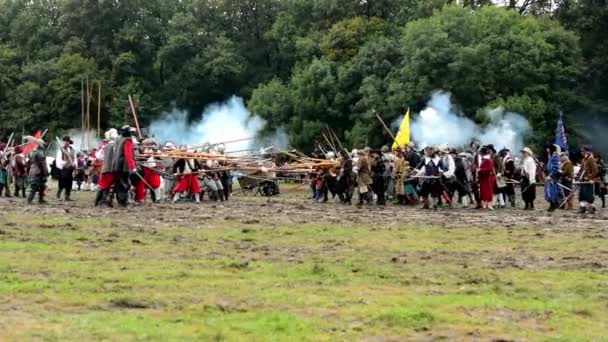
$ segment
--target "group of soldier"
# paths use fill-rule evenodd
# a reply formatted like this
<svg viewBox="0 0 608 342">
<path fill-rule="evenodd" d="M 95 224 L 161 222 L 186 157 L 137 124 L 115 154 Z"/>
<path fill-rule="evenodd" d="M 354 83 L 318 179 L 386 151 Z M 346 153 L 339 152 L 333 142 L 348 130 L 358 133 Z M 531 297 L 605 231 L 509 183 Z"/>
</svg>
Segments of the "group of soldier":
<svg viewBox="0 0 608 342">
<path fill-rule="evenodd" d="M 598 195 L 605 208 L 606 185 L 605 172 L 601 157 L 588 146 L 582 148 L 580 165 L 575 165 L 566 152 L 556 145 L 547 144 L 547 163 L 541 163 L 530 148 L 524 147 L 517 155 L 505 147 L 498 152 L 493 145 L 483 145 L 474 140 L 467 149 L 458 150 L 442 145 L 418 150 L 413 143 L 393 150 L 386 146 L 381 149 L 366 148 L 349 152 L 343 151 L 337 156 L 330 152 L 326 157 L 335 161 L 339 168 L 319 170 L 311 176 L 311 190 L 315 201 L 326 202 L 330 195 L 345 204 L 350 204 L 357 199 L 359 205 L 370 204 L 385 205 L 391 201 L 399 205 L 420 205 L 425 209 L 462 207 L 492 210 L 496 208 L 517 207 L 516 190 L 518 187 L 525 210 L 534 210 L 538 186 L 543 187 L 549 211 L 575 209 L 575 195 L 578 195 L 580 212 L 595 212 L 594 201 Z M 149 193 L 152 202 L 189 200 L 200 202 L 204 194 L 208 194 L 210 200 L 225 201 L 231 197 L 233 176 L 229 169 L 211 161 L 199 161 L 194 159 L 156 158 L 153 153 L 179 150 L 189 152 L 196 152 L 189 146 L 177 146 L 169 141 L 162 146 L 152 138 L 135 139 L 135 129 L 127 125 L 118 130 L 111 129 L 105 133 L 103 142 L 90 154 L 76 153 L 71 139 L 67 136 L 61 140 L 56 159 L 49 169 L 45 155 L 45 143 L 42 139 L 30 136 L 25 137 L 25 143 L 33 147 L 26 156 L 21 145 L 11 148 L 0 145 L 2 160 L 0 164 L 0 195 L 11 196 L 10 182 L 14 184 L 14 196 L 24 196 L 32 204 L 37 194 L 39 203 L 46 203 L 45 196 L 49 176 L 54 175 L 58 180 L 57 198 L 70 202 L 74 180 L 80 186 L 82 182 L 95 183 L 97 191 L 95 206 L 113 205 L 114 200 L 123 207 L 131 203 L 143 203 Z M 222 155 L 224 150 L 214 151 Z"/>
<path fill-rule="evenodd" d="M 482 145 L 477 141 L 473 141 L 468 149 L 458 151 L 445 145 L 425 148 L 420 151 L 412 144 L 391 151 L 388 146 L 379 149 L 354 150 L 350 153 L 343 151 L 337 158 L 330 152 L 329 158 L 336 158 L 340 163 L 340 169 L 318 172 L 312 177 L 311 186 L 314 201 L 327 202 L 330 194 L 344 204 L 351 204 L 354 197 L 358 197 L 358 205 L 371 204 L 386 205 L 388 200 L 400 205 L 414 205 L 421 204 L 423 209 L 436 209 L 440 207 L 469 207 L 492 210 L 496 208 L 517 207 L 516 195 L 518 187 L 524 206 L 523 210 L 535 210 L 537 187 L 544 187 L 545 199 L 549 204 L 548 210 L 552 212 L 558 209 L 570 210 L 574 209 L 575 196 L 578 195 L 580 212 L 595 212 L 594 199 L 599 196 L 605 209 L 606 184 L 605 173 L 601 157 L 593 152 L 591 146 L 584 146 L 581 152 L 582 158 L 580 165 L 575 165 L 571 160 L 568 153 L 561 150 L 558 145 L 547 144 L 548 162 L 542 164 L 529 147 L 523 148 L 517 155 L 506 148 L 497 151 L 493 145 Z"/>
<path fill-rule="evenodd" d="M 57 179 L 57 189 L 56 196 L 58 200 L 73 201 L 71 196 L 75 181 L 79 190 L 83 184 L 91 184 L 91 189 L 96 191 L 95 206 L 113 206 L 114 200 L 121 206 L 125 207 L 130 203 L 143 203 L 149 195 L 152 202 L 157 203 L 163 199 L 174 202 L 184 199 L 191 199 L 199 203 L 203 194 L 208 193 L 210 200 L 221 201 L 228 200 L 232 190 L 232 178 L 228 170 L 213 172 L 218 166 L 190 159 L 165 160 L 152 157 L 140 158 L 155 152 L 177 150 L 177 146 L 170 142 L 161 147 L 155 139 L 147 138 L 139 140 L 135 138 L 136 129 L 127 125 L 118 130 L 112 129 L 104 133 L 104 140 L 92 153 L 76 152 L 72 139 L 68 136 L 61 139 L 55 160 L 49 166 L 45 153 L 48 144 L 42 139 L 31 136 L 24 137 L 24 144 L 13 148 L 4 144 L 0 145 L 1 160 L 0 165 L 0 197 L 24 196 L 31 205 L 37 194 L 39 203 L 46 204 L 47 180 L 52 177 Z M 30 151 L 24 152 L 25 145 L 32 145 Z M 10 188 L 10 184 L 14 184 L 14 194 Z"/>
</svg>

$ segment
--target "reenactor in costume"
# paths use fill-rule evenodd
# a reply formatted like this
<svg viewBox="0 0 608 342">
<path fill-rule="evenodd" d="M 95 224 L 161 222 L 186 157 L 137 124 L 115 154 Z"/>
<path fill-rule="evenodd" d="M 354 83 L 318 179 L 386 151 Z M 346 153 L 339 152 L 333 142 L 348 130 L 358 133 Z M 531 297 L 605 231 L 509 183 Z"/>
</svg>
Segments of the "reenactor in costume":
<svg viewBox="0 0 608 342">
<path fill-rule="evenodd" d="M 57 195 L 56 194 L 57 199 L 61 199 L 61 193 L 65 190 L 65 201 L 71 201 L 71 194 L 73 182 L 74 171 L 76 167 L 76 156 L 74 152 L 73 143 L 69 136 L 65 136 L 62 140 L 63 146 L 57 151 L 56 166 L 60 171 Z"/>
<path fill-rule="evenodd" d="M 522 149 L 522 162 L 521 179 L 520 183 L 521 187 L 522 198 L 525 204 L 524 210 L 534 210 L 534 202 L 536 198 L 536 189 L 537 165 L 536 160 L 533 153 L 531 149 L 527 147 Z"/>
<path fill-rule="evenodd" d="M 121 206 L 126 207 L 128 206 L 128 194 L 130 187 L 130 175 L 137 173 L 136 163 L 134 159 L 134 149 L 133 134 L 136 130 L 127 125 L 126 125 L 121 128 L 121 135 L 113 146 L 113 154 L 111 163 L 114 180 L 114 190 L 116 194 L 117 201 Z"/>
<path fill-rule="evenodd" d="M 441 176 L 440 181 L 442 185 L 443 191 L 446 195 L 444 196 L 446 201 L 449 206 L 453 206 L 453 200 L 456 189 L 455 175 L 456 167 L 453 155 L 450 151 L 447 146 L 443 145 L 438 149 L 439 155 L 441 159 L 440 163 L 441 167 Z"/>
<path fill-rule="evenodd" d="M 15 154 L 11 163 L 12 172 L 14 179 L 14 185 L 15 189 L 14 196 L 18 197 L 21 192 L 24 199 L 26 196 L 26 183 L 28 175 L 27 168 L 26 157 L 23 152 L 23 148 L 20 146 L 16 146 L 14 150 Z"/>
<path fill-rule="evenodd" d="M 28 181 L 30 185 L 30 192 L 27 198 L 28 205 L 32 203 L 36 194 L 38 194 L 40 204 L 45 204 L 48 202 L 44 199 L 45 195 L 46 185 L 49 174 L 46 158 L 43 149 L 45 145 L 44 141 L 31 136 L 26 136 L 25 139 L 28 143 L 35 142 L 36 146 L 34 150 L 30 152 L 28 166 L 29 166 Z"/>
<path fill-rule="evenodd" d="M 387 183 L 386 172 L 386 164 L 384 156 L 382 152 L 377 150 L 372 150 L 370 156 L 370 168 L 373 176 L 372 191 L 376 194 L 377 198 L 377 205 L 386 205 L 386 187 Z"/>
<path fill-rule="evenodd" d="M 163 196 L 162 196 L 165 200 L 169 199 L 169 200 L 173 198 L 173 190 L 175 186 L 175 179 L 170 176 L 164 176 L 163 179 L 164 183 L 163 192 Z M 173 170 L 174 162 L 171 158 L 164 158 L 159 161 L 159 168 L 163 169 L 166 175 L 170 174 Z M 171 151 L 175 150 L 176 146 L 173 142 L 167 141 L 162 148 L 162 151 Z"/>
<path fill-rule="evenodd" d="M 9 167 L 10 163 L 8 158 L 1 158 L 0 161 L 0 195 L 1 197 L 4 192 L 6 198 L 7 197 L 11 197 L 10 193 L 9 184 Z"/>
<path fill-rule="evenodd" d="M 515 176 L 516 168 L 515 163 L 515 159 L 511 151 L 507 149 L 503 149 L 500 154 L 502 158 L 503 167 L 504 171 L 503 173 L 503 177 L 506 182 L 506 185 L 503 191 L 503 196 L 506 196 L 505 201 L 509 200 L 508 201 L 513 209 L 515 206 L 515 188 L 513 182 Z"/>
<path fill-rule="evenodd" d="M 441 159 L 436 150 L 430 146 L 425 149 L 424 165 L 418 171 L 417 176 L 424 177 L 422 183 L 420 194 L 423 204 L 423 209 L 431 209 L 429 208 L 437 209 L 443 189 L 440 180 L 442 170 L 441 167 Z"/>
<path fill-rule="evenodd" d="M 545 182 L 545 199 L 550 205 L 548 211 L 552 212 L 559 208 L 562 202 L 562 190 L 559 185 L 560 175 L 560 156 L 561 150 L 559 146 L 551 144 L 546 147 L 549 157 L 546 169 L 547 171 L 547 176 Z"/>
<path fill-rule="evenodd" d="M 352 204 L 352 198 L 354 191 L 354 187 L 356 179 L 353 170 L 353 161 L 349 155 L 347 151 L 342 151 L 340 161 L 340 168 L 338 180 L 337 185 L 338 193 L 341 203 L 348 204 Z"/>
<path fill-rule="evenodd" d="M 597 163 L 593 155 L 593 151 L 591 146 L 583 146 L 583 159 L 579 177 L 580 185 L 579 197 L 580 205 L 580 213 L 595 213 L 595 208 L 593 205 L 595 197 L 594 194 L 594 185 L 599 174 Z"/>
<path fill-rule="evenodd" d="M 113 171 L 112 170 L 112 163 L 114 152 L 114 145 L 117 138 L 118 140 L 118 133 L 114 128 L 105 133 L 107 142 L 100 148 L 96 154 L 96 158 L 102 158 L 102 162 L 101 166 L 100 175 L 98 182 L 98 190 L 95 202 L 96 207 L 106 203 L 111 206 L 112 200 L 111 202 L 110 193 L 115 180 Z"/>
<path fill-rule="evenodd" d="M 402 150 L 398 148 L 395 154 L 394 169 L 394 174 L 395 194 L 398 204 L 406 204 L 407 202 L 406 194 L 405 189 L 405 181 L 409 171 L 409 164 L 407 160 L 405 160 L 405 156 Z"/>
<path fill-rule="evenodd" d="M 477 178 L 480 190 L 481 207 L 486 209 L 493 210 L 494 191 L 496 182 L 496 175 L 495 171 L 496 169 L 493 160 L 491 148 L 484 147 L 480 150 L 480 154 L 482 157 L 481 162 L 477 171 Z"/>
<path fill-rule="evenodd" d="M 471 185 L 471 190 L 473 194 L 475 200 L 477 204 L 476 209 L 481 209 L 482 207 L 481 199 L 480 194 L 480 188 L 478 178 L 478 170 L 480 166 L 482 161 L 481 150 L 481 145 L 479 141 L 473 140 L 470 145 L 472 151 L 473 159 L 471 166 L 471 172 L 472 176 Z"/>
<path fill-rule="evenodd" d="M 369 157 L 365 150 L 357 152 L 358 156 L 357 168 L 358 170 L 357 186 L 359 195 L 359 205 L 362 205 L 365 201 L 370 204 L 371 200 L 370 187 L 373 183 L 372 176 L 372 172 L 370 166 Z"/>
<path fill-rule="evenodd" d="M 76 169 L 74 179 L 76 182 L 78 191 L 81 191 L 82 187 L 82 184 L 86 182 L 87 180 L 87 165 L 88 161 L 86 156 L 84 152 L 80 152 L 77 154 L 76 165 Z"/>
<path fill-rule="evenodd" d="M 465 153 L 456 154 L 455 150 L 450 151 L 452 152 L 456 169 L 454 174 L 455 178 L 456 191 L 458 192 L 461 205 L 466 208 L 471 204 L 473 200 L 471 192 L 471 187 L 470 183 L 472 178 L 470 165 L 469 154 Z"/>
<path fill-rule="evenodd" d="M 198 177 L 199 171 L 201 167 L 197 160 L 189 159 L 179 159 L 173 166 L 173 174 L 178 173 L 180 175 L 173 190 L 173 203 L 177 202 L 181 194 L 188 192 L 194 196 L 196 203 L 200 203 L 201 188 Z M 191 149 L 188 149 L 188 152 L 195 152 Z"/>
<path fill-rule="evenodd" d="M 161 178 L 159 172 L 159 165 L 154 157 L 149 157 L 143 165 L 143 181 L 137 182 L 135 187 L 136 199 L 137 202 L 145 202 L 146 193 L 149 189 L 151 199 L 153 203 L 159 203 L 161 196 Z M 143 139 L 142 144 L 143 151 L 142 152 L 147 154 L 155 152 L 158 148 L 159 144 L 153 138 Z"/>
</svg>

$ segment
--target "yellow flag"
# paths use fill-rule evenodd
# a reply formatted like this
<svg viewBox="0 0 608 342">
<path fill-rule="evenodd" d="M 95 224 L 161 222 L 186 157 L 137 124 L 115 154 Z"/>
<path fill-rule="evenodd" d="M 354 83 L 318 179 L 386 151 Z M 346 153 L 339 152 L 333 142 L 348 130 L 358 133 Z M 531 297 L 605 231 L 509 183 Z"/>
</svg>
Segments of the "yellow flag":
<svg viewBox="0 0 608 342">
<path fill-rule="evenodd" d="M 396 150 L 398 147 L 403 148 L 410 143 L 410 111 L 408 107 L 408 110 L 402 121 L 399 132 L 398 133 L 392 146 L 392 150 Z"/>
</svg>

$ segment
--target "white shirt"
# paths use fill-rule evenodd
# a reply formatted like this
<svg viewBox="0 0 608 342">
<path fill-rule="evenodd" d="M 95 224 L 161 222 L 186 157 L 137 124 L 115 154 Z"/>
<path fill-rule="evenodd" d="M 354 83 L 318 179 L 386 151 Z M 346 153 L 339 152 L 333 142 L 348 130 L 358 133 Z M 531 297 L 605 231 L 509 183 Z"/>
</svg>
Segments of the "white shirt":
<svg viewBox="0 0 608 342">
<path fill-rule="evenodd" d="M 525 157 L 523 160 L 523 164 L 522 166 L 524 173 L 532 183 L 536 181 L 536 163 L 532 157 Z"/>
<path fill-rule="evenodd" d="M 456 170 L 456 168 L 454 160 L 452 156 L 453 155 L 448 154 L 442 158 L 444 168 L 447 167 L 447 171 L 445 169 L 443 175 L 447 178 L 451 178 L 453 177 Z"/>
</svg>

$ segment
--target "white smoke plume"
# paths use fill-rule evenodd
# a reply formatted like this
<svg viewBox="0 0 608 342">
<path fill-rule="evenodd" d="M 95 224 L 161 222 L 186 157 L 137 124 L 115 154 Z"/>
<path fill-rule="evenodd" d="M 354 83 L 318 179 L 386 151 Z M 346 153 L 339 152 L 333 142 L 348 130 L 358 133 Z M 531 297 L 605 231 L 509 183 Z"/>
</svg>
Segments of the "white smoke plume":
<svg viewBox="0 0 608 342">
<path fill-rule="evenodd" d="M 159 120 L 152 122 L 148 129 L 149 133 L 162 143 L 169 141 L 179 145 L 201 145 L 207 143 L 218 143 L 235 140 L 251 138 L 257 138 L 260 132 L 264 129 L 266 122 L 258 116 L 251 114 L 246 108 L 242 98 L 233 96 L 228 101 L 209 105 L 202 114 L 202 119 L 194 122 L 188 122 L 188 116 L 186 112 L 176 110 L 170 113 L 164 113 Z M 288 142 L 287 136 L 284 131 L 278 130 L 275 135 L 261 140 L 255 139 L 227 144 L 227 151 L 235 151 L 258 148 L 260 141 L 265 144 L 272 145 L 277 149 L 286 149 Z"/>
<path fill-rule="evenodd" d="M 485 113 L 488 123 L 485 127 L 479 126 L 472 120 L 466 117 L 451 104 L 451 94 L 440 91 L 433 94 L 426 108 L 416 117 L 411 121 L 411 131 L 412 139 L 421 147 L 443 144 L 456 148 L 465 146 L 467 148 L 473 139 L 477 139 L 483 144 L 493 144 L 498 151 L 505 147 L 515 152 L 521 150 L 524 146 L 524 138 L 531 133 L 531 127 L 527 119 L 517 113 L 505 112 L 503 108 L 496 108 Z"/>
<path fill-rule="evenodd" d="M 101 140 L 97 138 L 97 132 L 93 130 L 86 131 L 78 130 L 71 130 L 67 135 L 71 138 L 74 143 L 73 147 L 77 151 L 85 151 L 89 152 L 95 150 L 99 147 Z M 103 140 L 103 132 L 101 132 L 102 138 Z"/>
</svg>

